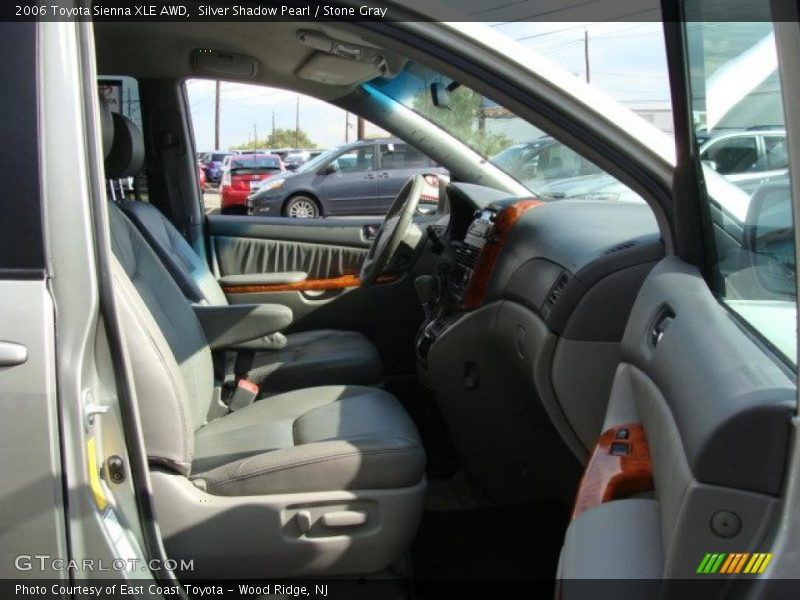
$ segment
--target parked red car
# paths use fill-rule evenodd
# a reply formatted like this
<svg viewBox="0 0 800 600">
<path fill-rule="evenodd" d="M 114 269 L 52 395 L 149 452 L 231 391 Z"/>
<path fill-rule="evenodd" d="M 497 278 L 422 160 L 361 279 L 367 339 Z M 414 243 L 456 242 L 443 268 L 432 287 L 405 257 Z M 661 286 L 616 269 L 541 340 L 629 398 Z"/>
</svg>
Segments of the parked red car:
<svg viewBox="0 0 800 600">
<path fill-rule="evenodd" d="M 221 180 L 221 213 L 226 214 L 246 214 L 246 199 L 250 195 L 252 186 L 257 182 L 287 170 L 279 156 L 272 154 L 250 154 L 231 157 L 229 165 L 223 174 Z"/>
<path fill-rule="evenodd" d="M 205 170 L 202 164 L 198 162 L 197 165 L 198 180 L 201 190 L 205 190 L 206 183 L 206 179 Z"/>
</svg>

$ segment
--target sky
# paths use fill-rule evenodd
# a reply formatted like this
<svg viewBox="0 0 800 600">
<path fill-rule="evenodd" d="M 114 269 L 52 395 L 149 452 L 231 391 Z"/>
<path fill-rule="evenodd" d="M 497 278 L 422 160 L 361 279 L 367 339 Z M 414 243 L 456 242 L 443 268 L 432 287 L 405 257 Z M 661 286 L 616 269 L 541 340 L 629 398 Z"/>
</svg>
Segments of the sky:
<svg viewBox="0 0 800 600">
<path fill-rule="evenodd" d="M 585 78 L 585 32 L 588 32 L 588 43 L 590 83 L 631 108 L 669 107 L 669 89 L 661 22 L 535 22 L 488 22 L 486 25 L 516 40 L 525 47 L 540 53 L 580 78 Z M 320 100 L 280 89 L 226 82 L 221 85 L 221 145 L 223 149 L 250 141 L 255 131 L 262 140 L 271 130 L 273 113 L 276 128 L 294 128 L 298 96 L 300 100 L 300 126 L 319 147 L 331 147 L 345 142 L 345 112 Z M 190 80 L 187 84 L 198 151 L 214 149 L 214 82 L 205 80 Z M 349 140 L 355 139 L 355 116 L 350 115 Z M 378 128 L 368 128 L 367 133 L 379 133 Z"/>
</svg>

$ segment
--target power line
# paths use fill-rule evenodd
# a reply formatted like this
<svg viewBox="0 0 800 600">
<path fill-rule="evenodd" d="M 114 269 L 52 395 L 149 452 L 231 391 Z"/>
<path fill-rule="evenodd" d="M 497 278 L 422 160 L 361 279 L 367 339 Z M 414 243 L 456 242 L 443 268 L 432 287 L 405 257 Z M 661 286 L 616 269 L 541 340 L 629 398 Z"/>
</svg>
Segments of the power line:
<svg viewBox="0 0 800 600">
<path fill-rule="evenodd" d="M 482 14 L 493 11 L 511 7 L 520 4 L 524 4 L 528 2 L 528 0 L 517 0 L 507 4 L 499 6 L 490 7 L 490 8 L 483 9 L 469 13 L 472 16 Z M 493 24 L 492 27 L 499 26 L 503 25 L 505 23 L 500 23 L 496 24 Z"/>
<path fill-rule="evenodd" d="M 571 31 L 575 29 L 580 27 L 584 27 L 584 25 L 575 25 L 566 27 L 559 29 L 541 33 L 529 35 L 518 38 L 514 38 L 515 41 L 522 41 L 546 36 L 567 31 Z"/>
</svg>

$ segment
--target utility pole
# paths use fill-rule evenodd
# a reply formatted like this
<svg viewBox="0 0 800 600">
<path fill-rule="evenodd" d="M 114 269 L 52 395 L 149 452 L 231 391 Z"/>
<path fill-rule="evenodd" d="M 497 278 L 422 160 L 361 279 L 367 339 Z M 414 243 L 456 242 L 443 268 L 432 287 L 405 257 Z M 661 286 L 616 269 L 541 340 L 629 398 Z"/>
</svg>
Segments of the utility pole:
<svg viewBox="0 0 800 600">
<path fill-rule="evenodd" d="M 345 110 L 345 143 L 349 143 L 349 112 Z"/>
<path fill-rule="evenodd" d="M 253 145 L 253 149 L 256 149 L 258 145 L 257 126 L 255 122 L 253 125 L 253 134 L 254 138 Z"/>
<path fill-rule="evenodd" d="M 273 139 L 274 139 L 276 129 L 275 124 L 275 112 L 273 108 L 272 113 L 272 131 L 271 131 Z"/>
<path fill-rule="evenodd" d="M 221 83 L 217 79 L 215 89 L 215 139 L 214 148 L 215 150 L 220 148 L 220 94 Z"/>
<path fill-rule="evenodd" d="M 295 138 L 295 148 L 297 148 L 299 144 L 300 114 L 300 97 L 298 94 L 296 104 L 296 115 Z"/>
<path fill-rule="evenodd" d="M 588 26 L 585 26 L 584 33 L 584 48 L 585 68 L 585 72 L 586 82 L 590 84 L 590 70 L 589 49 L 589 45 Z"/>
<path fill-rule="evenodd" d="M 357 116 L 357 140 L 359 141 L 365 139 L 365 124 L 364 120 L 361 116 Z"/>
</svg>

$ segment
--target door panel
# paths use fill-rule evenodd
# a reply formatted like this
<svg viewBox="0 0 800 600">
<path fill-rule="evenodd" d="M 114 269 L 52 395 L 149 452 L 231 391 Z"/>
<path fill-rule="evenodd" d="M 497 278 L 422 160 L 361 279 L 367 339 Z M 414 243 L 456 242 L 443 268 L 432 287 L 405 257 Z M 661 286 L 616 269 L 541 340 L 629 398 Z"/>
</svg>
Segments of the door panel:
<svg viewBox="0 0 800 600">
<path fill-rule="evenodd" d="M 331 279 L 349 275 L 357 275 L 371 243 L 366 232 L 380 225 L 379 219 L 329 219 L 307 220 L 261 217 L 250 217 L 246 218 L 211 215 L 207 219 L 215 266 L 220 276 L 300 271 L 307 273 L 309 279 Z"/>
<path fill-rule="evenodd" d="M 622 343 L 621 356 L 607 410 L 604 431 L 633 423 L 642 424 L 647 438 L 653 482 L 653 498 L 633 501 L 622 497 L 600 504 L 573 520 L 565 541 L 560 578 L 569 579 L 583 577 L 599 568 L 609 577 L 693 577 L 707 552 L 738 553 L 768 552 L 767 535 L 775 517 L 787 460 L 790 420 L 795 406 L 796 388 L 789 373 L 765 353 L 759 343 L 733 320 L 729 311 L 715 298 L 697 269 L 671 256 L 655 267 L 644 283 L 635 304 Z M 660 552 L 646 552 L 636 543 L 609 557 L 598 552 L 597 539 L 619 537 L 640 529 L 649 531 L 646 544 L 658 544 Z M 595 562 L 590 565 L 575 558 L 580 550 L 571 546 L 592 535 Z M 711 523 L 722 515 L 732 515 L 734 534 L 730 535 Z M 656 524 L 635 502 L 651 502 L 659 517 Z M 623 571 L 620 563 L 636 564 L 638 572 Z M 582 485 L 595 480 L 587 470 Z M 562 592 L 569 592 L 569 582 L 564 582 Z"/>
<path fill-rule="evenodd" d="M 412 273 L 391 282 L 366 288 L 358 286 L 357 274 L 372 241 L 367 233 L 376 231 L 382 220 L 378 218 L 330 218 L 311 220 L 259 217 L 248 218 L 213 215 L 207 219 L 213 264 L 219 276 L 297 271 L 307 272 L 309 280 L 324 282 L 345 281 L 333 289 L 226 293 L 230 303 L 277 303 L 291 307 L 295 318 L 287 333 L 327 328 L 351 330 L 363 333 L 378 347 L 387 374 L 408 373 L 413 370 L 413 353 L 414 335 L 422 319 L 421 308 L 415 296 Z"/>
<path fill-rule="evenodd" d="M 788 447 L 789 425 L 797 389 L 786 372 L 764 353 L 759 344 L 733 321 L 730 313 L 715 298 L 697 270 L 673 257 L 657 266 L 646 281 L 635 304 L 623 342 L 622 365 L 630 365 L 633 410 L 644 427 L 649 440 L 656 499 L 660 507 L 665 576 L 691 576 L 708 550 L 734 552 L 759 551 L 782 485 Z M 716 534 L 711 527 L 698 527 L 698 522 L 709 523 L 719 511 L 732 511 L 742 524 L 739 534 L 726 538 Z"/>
</svg>

